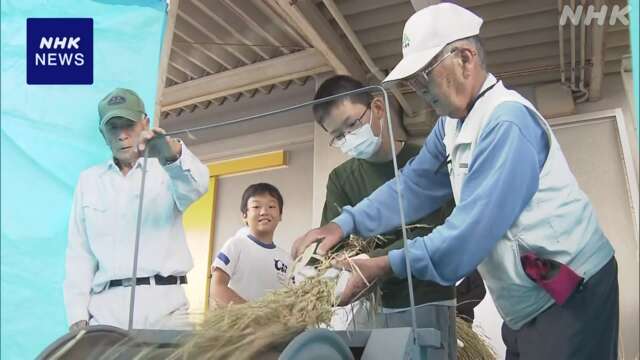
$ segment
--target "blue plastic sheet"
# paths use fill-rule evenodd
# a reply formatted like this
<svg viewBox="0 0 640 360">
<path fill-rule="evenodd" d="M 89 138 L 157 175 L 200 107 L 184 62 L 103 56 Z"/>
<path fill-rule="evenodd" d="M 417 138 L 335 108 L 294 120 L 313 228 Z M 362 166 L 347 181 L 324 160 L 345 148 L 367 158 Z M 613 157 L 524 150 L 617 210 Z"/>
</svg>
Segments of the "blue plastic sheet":
<svg viewBox="0 0 640 360">
<path fill-rule="evenodd" d="M 50 343 L 67 331 L 62 291 L 67 224 L 72 196 L 79 173 L 85 168 L 108 159 L 110 154 L 98 130 L 97 104 L 100 99 L 115 87 L 127 87 L 136 90 L 144 100 L 148 113 L 152 116 L 154 106 L 160 50 L 166 14 L 166 0 L 97 1 L 75 0 L 38 1 L 34 0 L 2 0 L 1 19 L 2 50 L 1 81 L 1 247 L 1 356 L 3 360 L 33 358 Z M 26 19 L 30 17 L 66 18 L 71 17 L 89 17 L 94 19 L 94 85 L 26 85 Z"/>
<path fill-rule="evenodd" d="M 633 73 L 632 73 L 634 85 L 635 111 L 637 124 L 636 129 L 639 140 L 640 138 L 640 63 L 640 0 L 629 0 L 630 12 L 629 16 L 630 20 L 630 31 L 632 54 Z"/>
</svg>

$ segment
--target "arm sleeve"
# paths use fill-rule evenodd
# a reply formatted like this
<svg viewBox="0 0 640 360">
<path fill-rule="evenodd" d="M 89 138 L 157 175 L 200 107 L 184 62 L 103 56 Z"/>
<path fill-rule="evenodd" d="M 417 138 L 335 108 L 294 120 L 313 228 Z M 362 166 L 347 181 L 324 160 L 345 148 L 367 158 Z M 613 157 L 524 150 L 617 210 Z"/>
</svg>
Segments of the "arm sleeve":
<svg viewBox="0 0 640 360">
<path fill-rule="evenodd" d="M 427 236 L 410 241 L 405 249 L 389 252 L 390 264 L 395 274 L 400 277 L 407 277 L 403 257 L 408 256 L 417 278 L 432 280 L 444 285 L 451 285 L 466 274 L 472 272 L 484 258 L 489 255 L 495 244 L 506 232 L 516 220 L 538 189 L 540 169 L 545 160 L 540 158 L 542 153 L 546 159 L 547 148 L 546 137 L 533 137 L 530 133 L 530 129 L 541 132 L 543 128 L 524 110 L 493 122 L 492 126 L 487 126 L 480 136 L 469 171 L 461 190 L 460 201 L 447 221 Z M 524 132 L 519 122 L 511 121 L 512 116 L 533 120 L 530 125 L 538 128 L 526 128 Z"/>
<path fill-rule="evenodd" d="M 408 162 L 402 170 L 400 177 L 400 185 L 403 196 L 404 211 L 407 223 L 414 221 L 435 210 L 443 203 L 452 196 L 451 187 L 446 169 L 438 171 L 439 167 L 446 158 L 446 152 L 443 141 L 444 135 L 444 119 L 442 118 L 427 138 L 423 147 L 417 156 Z M 332 221 L 339 225 L 346 236 L 355 233 L 365 236 L 370 236 L 386 232 L 399 226 L 401 221 L 398 203 L 398 196 L 396 185 L 397 177 L 386 183 L 354 207 L 348 206 L 344 207 L 342 214 Z"/>
<path fill-rule="evenodd" d="M 183 212 L 194 202 L 208 191 L 209 181 L 209 172 L 207 167 L 182 143 L 182 153 L 178 160 L 164 167 L 172 181 L 172 192 L 174 200 L 179 210 Z"/>
<path fill-rule="evenodd" d="M 462 312 L 468 313 L 473 311 L 474 308 L 483 300 L 486 295 L 486 291 L 483 280 L 478 271 L 476 270 L 463 279 L 462 284 L 456 285 L 456 296 L 458 304 L 458 309 Z"/>
<path fill-rule="evenodd" d="M 231 238 L 226 242 L 218 253 L 217 253 L 212 266 L 212 274 L 215 268 L 219 268 L 228 274 L 230 278 L 233 278 L 238 262 L 240 255 L 240 250 L 238 244 L 240 239 L 236 238 Z"/>
<path fill-rule="evenodd" d="M 68 227 L 68 241 L 66 253 L 65 272 L 65 277 L 63 285 L 63 292 L 67 318 L 70 325 L 78 321 L 89 319 L 88 308 L 93 279 L 97 268 L 97 261 L 92 252 L 89 246 L 83 214 L 82 201 L 82 177 L 81 177 L 73 197 L 71 210 Z"/>
</svg>

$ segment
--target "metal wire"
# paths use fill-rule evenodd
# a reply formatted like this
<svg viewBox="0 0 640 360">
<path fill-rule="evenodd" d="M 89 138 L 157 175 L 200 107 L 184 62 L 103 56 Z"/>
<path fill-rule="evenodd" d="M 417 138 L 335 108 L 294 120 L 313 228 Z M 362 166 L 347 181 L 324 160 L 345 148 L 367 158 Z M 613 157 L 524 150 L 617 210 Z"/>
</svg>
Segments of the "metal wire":
<svg viewBox="0 0 640 360">
<path fill-rule="evenodd" d="M 390 141 L 395 175 L 396 188 L 398 196 L 398 202 L 403 240 L 403 244 L 405 251 L 405 262 L 409 292 L 412 323 L 413 345 L 417 347 L 417 325 L 415 309 L 415 302 L 413 288 L 413 284 L 411 267 L 409 257 L 406 251 L 407 247 L 407 233 L 406 220 L 404 212 L 404 202 L 401 184 L 401 175 L 398 168 L 395 144 L 389 104 L 388 94 L 380 85 L 385 101 L 385 107 Z"/>
<path fill-rule="evenodd" d="M 289 49 L 299 50 L 308 49 L 312 47 L 301 45 L 280 45 L 258 44 L 231 43 L 223 42 L 212 42 L 182 41 L 173 41 L 177 44 L 200 45 L 211 45 L 222 46 L 245 47 L 257 47 L 266 48 Z"/>
<path fill-rule="evenodd" d="M 374 85 L 318 99 L 305 102 L 295 105 L 223 122 L 167 132 L 167 136 L 172 136 L 224 126 L 274 115 L 298 109 L 312 105 L 328 102 L 351 95 L 367 92 L 380 91 L 384 98 L 386 115 L 392 154 L 396 186 L 396 190 L 398 194 L 398 202 L 403 240 L 404 247 L 407 248 L 407 229 L 404 211 L 404 203 L 401 182 L 401 174 L 398 167 L 391 115 L 389 105 L 389 97 L 387 91 L 381 86 L 377 85 Z M 407 274 L 411 316 L 412 322 L 413 344 L 417 346 L 417 326 L 415 310 L 415 303 L 411 267 L 408 256 L 405 256 L 405 263 Z M 143 199 L 145 182 L 146 164 L 148 154 L 145 149 L 143 171 L 143 176 L 142 176 L 137 228 L 136 233 L 136 246 L 134 254 L 134 276 L 136 272 Z M 132 289 L 132 294 L 130 308 L 130 316 L 129 329 L 131 329 L 133 316 L 133 305 L 135 297 L 135 290 Z M 135 288 L 135 276 L 133 278 L 134 284 L 133 288 Z"/>
<path fill-rule="evenodd" d="M 128 328 L 130 332 L 133 328 L 135 296 L 137 284 L 137 269 L 141 228 L 144 193 L 146 178 L 149 146 L 145 146 L 142 170 L 141 183 L 139 199 L 139 204 L 137 218 L 136 232 L 134 248 L 133 265 L 131 280 L 134 282 L 131 285 Z"/>
</svg>

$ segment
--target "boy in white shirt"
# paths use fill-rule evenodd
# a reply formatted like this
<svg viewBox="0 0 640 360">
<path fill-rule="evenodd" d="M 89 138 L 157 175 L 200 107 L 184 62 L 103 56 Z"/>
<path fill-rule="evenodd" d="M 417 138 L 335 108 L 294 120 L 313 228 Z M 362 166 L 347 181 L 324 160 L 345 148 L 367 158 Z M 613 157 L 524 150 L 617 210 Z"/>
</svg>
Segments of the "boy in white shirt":
<svg viewBox="0 0 640 360">
<path fill-rule="evenodd" d="M 273 243 L 273 236 L 277 226 L 281 220 L 283 207 L 283 199 L 278 189 L 270 184 L 264 183 L 252 184 L 244 191 L 241 202 L 241 216 L 248 228 L 244 231 L 239 231 L 231 238 L 225 244 L 215 257 L 212 267 L 211 304 L 225 305 L 242 303 L 260 298 L 268 292 L 283 287 L 287 282 L 287 270 L 290 263 L 290 255 Z"/>
</svg>

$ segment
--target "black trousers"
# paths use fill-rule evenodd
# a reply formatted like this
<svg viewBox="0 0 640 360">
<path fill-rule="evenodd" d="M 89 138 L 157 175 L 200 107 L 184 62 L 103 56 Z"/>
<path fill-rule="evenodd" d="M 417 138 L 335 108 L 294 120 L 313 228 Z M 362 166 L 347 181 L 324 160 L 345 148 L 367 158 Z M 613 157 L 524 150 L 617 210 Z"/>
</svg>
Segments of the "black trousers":
<svg viewBox="0 0 640 360">
<path fill-rule="evenodd" d="M 502 337 L 507 349 L 506 360 L 539 360 L 572 359 L 616 360 L 618 353 L 619 318 L 619 295 L 617 263 L 614 256 L 609 262 L 578 289 L 562 306 L 554 304 L 518 330 L 513 330 L 503 323 L 502 328 Z"/>
</svg>

